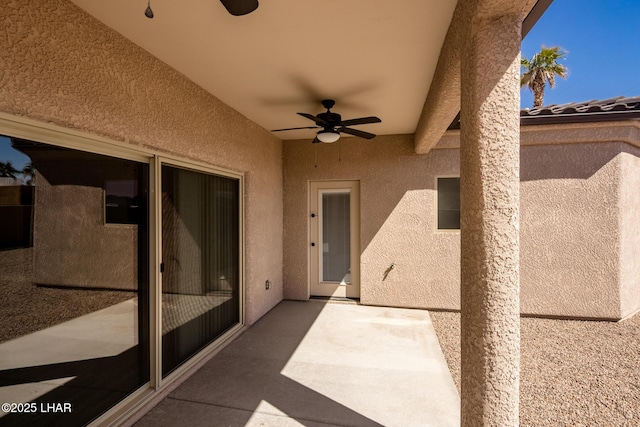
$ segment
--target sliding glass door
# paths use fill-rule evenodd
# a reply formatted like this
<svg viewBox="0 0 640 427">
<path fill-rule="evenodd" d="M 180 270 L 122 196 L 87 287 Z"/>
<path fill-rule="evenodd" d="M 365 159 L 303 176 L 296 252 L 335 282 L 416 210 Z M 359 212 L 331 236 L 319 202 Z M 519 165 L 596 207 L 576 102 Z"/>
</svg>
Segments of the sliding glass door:
<svg viewBox="0 0 640 427">
<path fill-rule="evenodd" d="M 0 162 L 6 167 L 0 185 L 0 402 L 17 405 L 4 407 L 0 414 L 0 425 L 57 425 L 64 426 L 85 425 L 150 381 L 148 216 L 149 200 L 149 164 L 141 161 L 128 160 L 20 139 L 0 136 Z"/>
<path fill-rule="evenodd" d="M 170 166 L 163 164 L 161 169 L 162 183 L 161 199 L 162 213 L 162 375 L 166 376 L 190 357 L 235 325 L 240 324 L 240 184 L 238 179 Z"/>
<path fill-rule="evenodd" d="M 22 134 L 21 138 L 0 135 L 0 402 L 16 404 L 0 410 L 0 425 L 38 425 L 83 426 L 95 421 L 104 425 L 119 421 L 128 411 L 171 384 L 201 356 L 240 330 L 243 323 L 242 260 L 242 176 L 174 159 L 111 142 L 71 135 L 65 130 L 38 129 L 26 134 L 40 141 L 25 139 L 25 125 L 0 117 L 0 129 Z M 57 143 L 47 143 L 48 136 Z"/>
</svg>

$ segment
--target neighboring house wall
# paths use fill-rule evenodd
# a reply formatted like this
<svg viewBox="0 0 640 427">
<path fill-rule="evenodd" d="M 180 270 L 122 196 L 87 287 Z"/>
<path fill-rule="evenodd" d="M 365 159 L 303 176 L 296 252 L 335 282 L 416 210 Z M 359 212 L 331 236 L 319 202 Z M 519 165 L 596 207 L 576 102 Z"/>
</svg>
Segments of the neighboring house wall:
<svg viewBox="0 0 640 427">
<path fill-rule="evenodd" d="M 37 185 L 37 202 L 35 206 L 34 241 L 34 280 L 38 285 L 133 290 L 137 290 L 138 285 L 137 278 L 137 225 L 104 225 L 104 192 L 100 187 L 55 186 L 48 183 L 44 177 L 40 175 Z M 88 262 L 75 262 L 78 260 L 101 260 Z"/>
<path fill-rule="evenodd" d="M 0 177 L 0 224 L 4 225 L 0 241 L 0 250 L 16 248 L 26 248 L 32 246 L 32 227 L 34 186 L 22 185 L 21 181 L 17 179 L 4 177 Z"/>
<path fill-rule="evenodd" d="M 640 124 L 626 122 L 526 127 L 522 129 L 521 170 L 521 308 L 522 314 L 619 319 L 640 309 L 640 266 L 636 256 L 640 242 L 640 199 L 637 192 L 640 175 L 640 150 L 631 144 L 640 145 Z M 449 131 L 428 155 L 416 155 L 411 148 L 411 136 L 380 136 L 371 141 L 345 137 L 339 144 L 314 146 L 308 141 L 285 141 L 285 236 L 299 236 L 285 239 L 285 298 L 307 299 L 307 189 L 309 180 L 349 179 L 361 181 L 361 301 L 366 304 L 443 309 L 459 309 L 460 232 L 436 230 L 436 176 L 459 176 L 459 135 Z M 392 262 L 397 266 L 383 280 L 385 272 Z M 315 149 L 318 160 L 314 168 Z"/>
<path fill-rule="evenodd" d="M 133 169 L 129 161 L 32 143 L 23 143 L 19 140 L 14 140 L 14 146 L 28 156 L 37 171 L 37 179 L 33 179 L 34 185 L 21 187 L 32 191 L 35 187 L 33 235 L 34 247 L 33 281 L 39 285 L 51 286 L 134 290 L 138 289 L 138 225 L 109 222 L 106 211 L 105 180 L 123 179 L 139 181 L 139 169 Z M 137 211 L 146 211 L 142 205 Z M 73 175 L 68 171 L 77 171 Z"/>
<path fill-rule="evenodd" d="M 176 71 L 65 0 L 37 1 L 37 0 L 3 2 L 2 12 L 5 35 L 0 40 L 0 111 L 95 134 L 131 144 L 245 173 L 244 224 L 245 242 L 246 319 L 250 325 L 282 299 L 282 143 L 275 137 L 190 81 Z M 268 291 L 263 284 L 268 278 L 272 284 Z"/>
</svg>

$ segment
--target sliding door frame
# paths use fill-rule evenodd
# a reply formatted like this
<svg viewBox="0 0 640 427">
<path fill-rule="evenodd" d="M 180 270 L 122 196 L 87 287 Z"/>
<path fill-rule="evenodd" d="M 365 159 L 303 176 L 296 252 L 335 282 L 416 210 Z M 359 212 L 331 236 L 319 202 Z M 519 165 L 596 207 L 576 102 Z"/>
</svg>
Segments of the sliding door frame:
<svg viewBox="0 0 640 427">
<path fill-rule="evenodd" d="M 155 306 L 155 312 L 157 328 L 153 331 L 155 340 L 155 350 L 156 354 L 153 360 L 156 365 L 155 374 L 156 391 L 163 388 L 165 384 L 169 384 L 186 374 L 198 368 L 213 355 L 215 351 L 223 346 L 240 332 L 245 325 L 245 315 L 244 256 L 244 174 L 240 174 L 164 155 L 155 157 L 155 192 L 156 196 L 155 213 L 155 233 L 151 233 L 156 237 L 155 247 L 156 273 L 157 279 L 155 296 L 156 300 L 152 302 Z M 238 324 L 232 327 L 176 368 L 163 379 L 162 374 L 162 277 L 160 271 L 160 265 L 162 261 L 162 203 L 161 199 L 162 189 L 162 165 L 185 169 L 196 172 L 215 175 L 238 180 L 239 192 L 239 204 L 238 208 L 239 216 L 239 255 L 239 308 L 240 318 Z"/>
<path fill-rule="evenodd" d="M 56 146 L 149 164 L 148 226 L 149 234 L 149 321 L 150 351 L 150 382 L 140 387 L 96 419 L 89 425 L 107 425 L 121 423 L 152 402 L 157 402 L 169 393 L 182 377 L 195 371 L 243 330 L 245 325 L 245 309 L 244 206 L 244 174 L 228 169 L 216 167 L 202 162 L 194 161 L 143 147 L 133 145 L 88 133 L 5 113 L 0 112 L 0 135 L 24 139 Z M 239 190 L 239 228 L 239 316 L 238 323 L 190 358 L 163 379 L 162 376 L 162 278 L 160 272 L 160 266 L 162 258 L 161 178 L 161 168 L 163 164 L 209 174 L 213 174 L 238 180 Z"/>
</svg>

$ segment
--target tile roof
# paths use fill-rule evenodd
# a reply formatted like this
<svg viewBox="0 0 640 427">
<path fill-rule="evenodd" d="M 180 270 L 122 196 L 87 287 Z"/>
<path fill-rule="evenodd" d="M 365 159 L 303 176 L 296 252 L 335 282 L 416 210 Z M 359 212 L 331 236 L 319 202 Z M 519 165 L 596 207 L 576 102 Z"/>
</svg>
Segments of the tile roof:
<svg viewBox="0 0 640 427">
<path fill-rule="evenodd" d="M 555 104 L 529 109 L 523 109 L 520 114 L 522 125 L 550 123 L 563 123 L 636 119 L 640 119 L 640 96 L 630 97 L 620 96 L 603 100 L 592 100 L 584 102 L 577 102 L 557 105 Z"/>
<path fill-rule="evenodd" d="M 603 100 L 593 100 L 582 102 L 577 102 L 562 104 L 553 104 L 531 109 L 525 108 L 520 111 L 521 123 L 522 126 L 547 124 L 558 123 L 570 123 L 626 120 L 640 119 L 640 96 L 630 97 L 620 96 Z M 460 129 L 459 114 L 448 129 Z"/>
</svg>

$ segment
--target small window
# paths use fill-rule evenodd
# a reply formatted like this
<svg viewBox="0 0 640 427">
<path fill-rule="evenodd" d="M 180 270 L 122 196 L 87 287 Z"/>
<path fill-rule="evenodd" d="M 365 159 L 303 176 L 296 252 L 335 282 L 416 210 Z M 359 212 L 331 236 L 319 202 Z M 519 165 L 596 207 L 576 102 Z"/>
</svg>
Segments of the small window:
<svg viewBox="0 0 640 427">
<path fill-rule="evenodd" d="M 138 224 L 140 219 L 141 205 L 140 196 L 138 193 L 138 182 L 135 180 L 110 180 L 105 182 L 105 222 L 108 224 Z"/>
<path fill-rule="evenodd" d="M 454 178 L 437 178 L 437 191 L 438 229 L 449 230 L 460 230 L 460 177 Z"/>
</svg>

